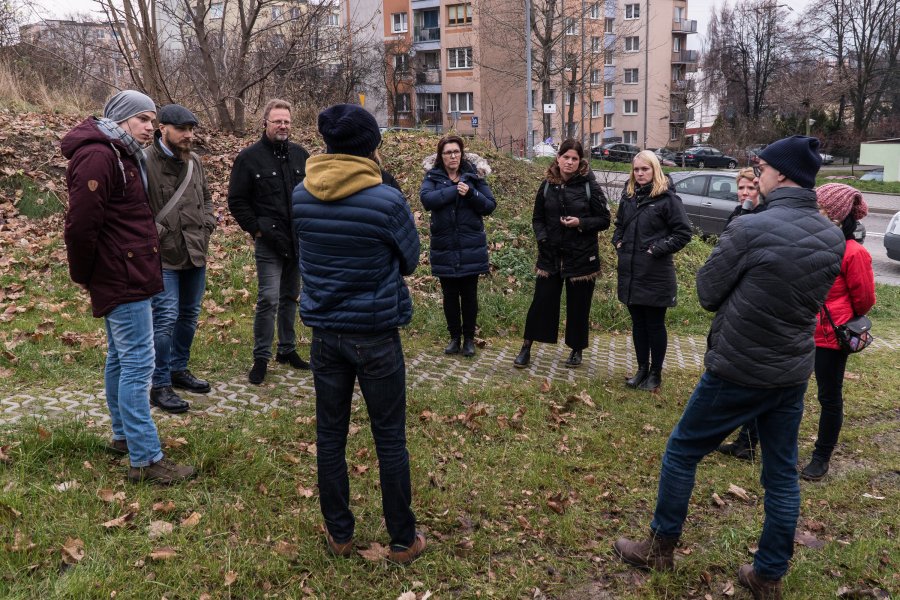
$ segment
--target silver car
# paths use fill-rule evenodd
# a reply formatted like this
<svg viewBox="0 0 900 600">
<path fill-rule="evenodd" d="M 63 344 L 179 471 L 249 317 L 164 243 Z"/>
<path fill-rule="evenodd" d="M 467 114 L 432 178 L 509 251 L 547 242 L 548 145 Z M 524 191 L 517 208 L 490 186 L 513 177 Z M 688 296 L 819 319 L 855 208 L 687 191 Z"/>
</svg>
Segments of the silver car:
<svg viewBox="0 0 900 600">
<path fill-rule="evenodd" d="M 724 231 L 728 218 L 738 205 L 736 175 L 722 172 L 696 171 L 671 173 L 676 192 L 682 201 L 693 227 L 703 235 L 719 235 Z"/>
</svg>

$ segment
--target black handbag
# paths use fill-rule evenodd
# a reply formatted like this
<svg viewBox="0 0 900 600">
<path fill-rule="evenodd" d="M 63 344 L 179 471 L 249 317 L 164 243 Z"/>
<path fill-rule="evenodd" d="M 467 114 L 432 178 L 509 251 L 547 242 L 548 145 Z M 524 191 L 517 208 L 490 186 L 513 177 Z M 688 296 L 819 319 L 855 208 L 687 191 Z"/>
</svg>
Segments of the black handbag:
<svg viewBox="0 0 900 600">
<path fill-rule="evenodd" d="M 871 333 L 872 324 L 869 318 L 863 315 L 854 317 L 842 325 L 836 325 L 833 320 L 827 308 L 827 306 L 823 305 L 823 310 L 827 318 L 833 329 L 840 348 L 850 353 L 860 352 L 867 347 L 874 341 L 874 337 Z"/>
</svg>

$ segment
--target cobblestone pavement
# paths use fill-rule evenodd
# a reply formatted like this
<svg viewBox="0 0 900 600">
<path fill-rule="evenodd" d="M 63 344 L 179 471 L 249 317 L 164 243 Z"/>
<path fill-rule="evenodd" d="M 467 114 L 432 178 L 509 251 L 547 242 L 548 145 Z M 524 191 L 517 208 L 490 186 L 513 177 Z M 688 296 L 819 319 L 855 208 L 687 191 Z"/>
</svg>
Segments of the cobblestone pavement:
<svg viewBox="0 0 900 600">
<path fill-rule="evenodd" d="M 443 355 L 438 348 L 407 357 L 407 382 L 411 389 L 453 385 L 485 387 L 496 381 L 514 381 L 530 377 L 544 377 L 556 382 L 575 383 L 580 380 L 610 378 L 632 372 L 634 356 L 630 335 L 602 335 L 593 337 L 590 347 L 584 351 L 584 362 L 579 369 L 569 369 L 564 364 L 570 350 L 564 345 L 534 344 L 530 366 L 526 369 L 516 369 L 511 365 L 520 347 L 518 340 L 492 344 L 480 349 L 474 359 Z M 192 404 L 192 413 L 202 412 L 212 416 L 224 416 L 239 412 L 266 413 L 275 409 L 298 406 L 310 402 L 315 394 L 310 371 L 299 371 L 272 364 L 265 385 L 259 387 L 248 384 L 243 376 L 226 382 L 215 383 L 211 392 L 205 395 L 183 394 Z M 39 394 L 20 393 L 0 398 L 0 426 L 14 425 L 22 419 L 72 417 L 90 419 L 99 424 L 110 420 L 98 372 L 98 388 L 93 391 L 78 391 L 62 387 Z M 672 336 L 669 341 L 665 369 L 701 369 L 706 340 L 703 336 Z M 877 339 L 871 350 L 897 350 L 900 342 Z M 166 418 L 167 414 L 154 408 L 152 412 L 156 418 Z"/>
</svg>

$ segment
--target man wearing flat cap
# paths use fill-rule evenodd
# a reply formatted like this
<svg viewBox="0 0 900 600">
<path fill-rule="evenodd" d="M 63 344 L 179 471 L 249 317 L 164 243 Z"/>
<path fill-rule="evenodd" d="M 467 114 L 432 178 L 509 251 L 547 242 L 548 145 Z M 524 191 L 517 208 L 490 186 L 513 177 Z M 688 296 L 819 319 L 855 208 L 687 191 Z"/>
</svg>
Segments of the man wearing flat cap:
<svg viewBox="0 0 900 600">
<path fill-rule="evenodd" d="M 765 519 L 753 563 L 741 565 L 737 578 L 757 600 L 781 599 L 782 578 L 789 568 L 800 505 L 797 465 L 798 433 L 803 410 L 803 398 L 814 367 L 816 316 L 840 270 L 845 245 L 843 233 L 818 211 L 814 182 L 821 163 L 818 139 L 797 135 L 768 145 L 759 155 L 759 164 L 755 169 L 756 180 L 767 205 L 766 211 L 732 220 L 704 266 L 698 271 L 696 284 L 700 303 L 705 309 L 716 312 L 708 337 L 704 372 L 669 440 L 663 457 L 655 512 L 648 537 L 641 541 L 618 539 L 613 548 L 626 563 L 643 568 L 673 569 L 674 552 L 686 518 L 698 462 L 712 451 L 737 427 L 755 418 L 761 446 L 761 481 L 765 489 Z"/>
<path fill-rule="evenodd" d="M 159 127 L 147 152 L 150 203 L 160 240 L 164 290 L 152 300 L 154 333 L 155 362 L 150 399 L 152 405 L 173 414 L 186 412 L 190 405 L 174 391 L 173 387 L 196 393 L 207 393 L 212 388 L 208 382 L 194 376 L 188 368 L 191 348 L 196 329 L 206 282 L 206 257 L 210 236 L 216 225 L 210 192 L 200 157 L 191 151 L 197 118 L 191 111 L 181 105 L 171 104 L 160 108 L 158 115 Z"/>
<path fill-rule="evenodd" d="M 248 374 L 248 382 L 258 385 L 264 381 L 272 354 L 272 343 L 277 330 L 276 362 L 286 364 L 296 369 L 309 369 L 309 364 L 297 353 L 295 327 L 300 281 L 296 242 L 291 225 L 291 192 L 303 180 L 308 153 L 299 145 L 289 140 L 292 123 L 290 102 L 274 98 L 267 103 L 263 116 L 263 132 L 260 140 L 240 152 L 233 165 L 229 182 L 228 208 L 240 226 L 253 240 L 258 283 L 258 293 L 253 326 L 253 364 Z"/>
<path fill-rule="evenodd" d="M 148 481 L 164 485 L 181 482 L 195 475 L 193 467 L 176 464 L 164 457 L 158 433 L 150 411 L 149 393 L 154 364 L 153 328 L 151 298 L 163 290 L 159 240 L 147 196 L 147 168 L 142 146 L 152 139 L 156 106 L 148 96 L 133 90 L 116 93 L 105 105 L 103 118 L 88 118 L 66 134 L 61 143 L 62 154 L 69 160 L 66 176 L 69 198 L 64 234 L 71 279 L 89 292 L 94 316 L 104 318 L 108 347 L 105 371 L 105 395 L 110 414 L 113 436 L 108 446 L 111 451 L 129 456 L 131 466 L 127 478 L 133 482 Z"/>
<path fill-rule="evenodd" d="M 408 564 L 425 550 L 425 535 L 416 531 L 413 511 L 409 459 L 406 444 L 406 395 L 405 366 L 398 328 L 409 323 L 412 315 L 411 298 L 403 277 L 414 273 L 419 259 L 420 242 L 412 215 L 401 192 L 385 184 L 374 154 L 382 139 L 374 116 L 358 106 L 340 103 L 325 110 L 318 116 L 318 127 L 326 145 L 326 154 L 309 159 L 306 179 L 293 193 L 293 225 L 297 236 L 303 282 L 299 311 L 305 324 L 313 329 L 311 357 L 316 396 L 317 460 L 320 505 L 325 523 L 327 548 L 338 556 L 352 556 L 355 522 L 351 507 L 345 451 L 354 385 L 358 381 L 368 411 L 378 459 L 384 521 L 390 538 L 389 560 Z"/>
</svg>

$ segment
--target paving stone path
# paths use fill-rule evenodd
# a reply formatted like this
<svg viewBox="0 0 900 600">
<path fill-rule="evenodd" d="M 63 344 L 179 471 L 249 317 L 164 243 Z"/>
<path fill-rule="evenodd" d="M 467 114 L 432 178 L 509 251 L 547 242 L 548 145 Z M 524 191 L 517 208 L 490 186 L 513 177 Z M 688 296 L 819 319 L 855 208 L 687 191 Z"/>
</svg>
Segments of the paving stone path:
<svg viewBox="0 0 900 600">
<path fill-rule="evenodd" d="M 531 377 L 544 377 L 553 381 L 574 384 L 580 380 L 606 379 L 632 372 L 634 356 L 630 335 L 595 335 L 584 355 L 584 362 L 579 369 L 569 369 L 564 364 L 570 350 L 564 345 L 535 344 L 528 369 L 516 369 L 511 365 L 521 345 L 517 341 L 489 345 L 479 350 L 475 359 L 443 355 L 438 348 L 407 357 L 407 379 L 410 389 L 455 386 L 476 386 L 483 388 L 496 381 L 515 381 Z M 299 371 L 273 364 L 265 385 L 259 387 L 248 384 L 243 376 L 226 382 L 215 383 L 212 391 L 206 395 L 184 394 L 191 403 L 193 413 L 201 412 L 214 416 L 225 416 L 239 412 L 268 413 L 275 409 L 294 407 L 311 402 L 314 396 L 312 374 L 308 371 Z M 0 398 L 0 426 L 14 425 L 21 420 L 71 417 L 93 420 L 97 424 L 109 421 L 102 385 L 98 374 L 98 388 L 93 391 L 70 390 L 63 387 L 41 393 L 19 393 Z M 666 369 L 701 369 L 706 340 L 704 336 L 672 336 L 669 341 Z M 871 351 L 900 349 L 900 341 L 876 339 Z M 156 418 L 165 418 L 169 415 L 154 408 L 153 413 Z"/>
</svg>

